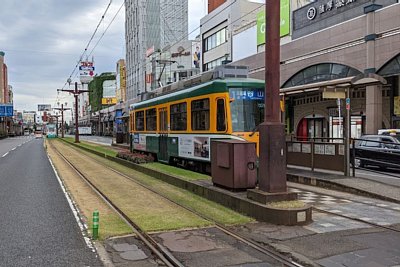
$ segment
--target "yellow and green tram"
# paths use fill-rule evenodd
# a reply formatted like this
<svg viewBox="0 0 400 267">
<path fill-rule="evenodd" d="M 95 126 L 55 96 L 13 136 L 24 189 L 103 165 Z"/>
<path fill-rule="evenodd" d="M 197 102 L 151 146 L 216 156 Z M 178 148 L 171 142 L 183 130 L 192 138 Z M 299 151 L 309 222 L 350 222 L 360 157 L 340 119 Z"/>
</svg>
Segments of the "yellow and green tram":
<svg viewBox="0 0 400 267">
<path fill-rule="evenodd" d="M 176 164 L 186 167 L 193 167 L 196 171 L 210 172 L 210 142 L 214 139 L 233 139 L 244 140 L 257 143 L 257 152 L 259 139 L 258 126 L 264 119 L 264 81 L 247 78 L 225 78 L 210 81 L 177 91 L 155 97 L 141 102 L 135 103 L 130 106 L 130 120 L 131 148 L 135 151 L 142 151 L 153 154 L 159 162 L 166 162 L 170 164 Z"/>
</svg>

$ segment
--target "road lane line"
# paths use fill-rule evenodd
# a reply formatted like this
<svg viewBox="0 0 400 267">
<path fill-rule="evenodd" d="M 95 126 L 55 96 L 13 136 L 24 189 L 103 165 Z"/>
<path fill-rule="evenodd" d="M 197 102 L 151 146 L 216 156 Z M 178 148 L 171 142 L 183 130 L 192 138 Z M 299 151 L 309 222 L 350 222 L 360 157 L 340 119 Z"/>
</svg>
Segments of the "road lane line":
<svg viewBox="0 0 400 267">
<path fill-rule="evenodd" d="M 90 239 L 86 234 L 87 230 L 87 226 L 83 223 L 80 217 L 78 210 L 73 202 L 62 181 L 48 153 L 46 151 L 47 157 L 52 167 L 56 177 L 65 196 L 76 220 L 80 229 L 85 242 L 88 248 L 92 250 L 92 251 L 96 253 L 96 250 L 93 244 Z"/>
<path fill-rule="evenodd" d="M 8 155 L 10 153 L 8 152 L 6 153 L 1 157 L 4 157 Z"/>
<path fill-rule="evenodd" d="M 10 150 L 13 151 L 17 148 L 15 147 Z"/>
</svg>

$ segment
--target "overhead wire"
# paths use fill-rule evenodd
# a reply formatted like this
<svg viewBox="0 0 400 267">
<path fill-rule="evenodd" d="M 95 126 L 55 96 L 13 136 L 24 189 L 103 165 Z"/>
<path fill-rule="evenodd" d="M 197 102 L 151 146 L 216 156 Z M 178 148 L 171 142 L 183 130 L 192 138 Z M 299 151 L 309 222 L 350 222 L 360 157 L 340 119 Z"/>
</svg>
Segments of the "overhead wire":
<svg viewBox="0 0 400 267">
<path fill-rule="evenodd" d="M 92 55 L 93 52 L 104 36 L 107 31 L 118 15 L 124 5 L 124 2 L 122 2 L 122 3 L 118 10 L 106 28 L 94 46 L 91 51 L 88 55 L 88 56 Z"/>
<path fill-rule="evenodd" d="M 70 75 L 68 79 L 71 79 L 85 54 L 86 53 L 89 46 L 97 32 L 107 13 L 112 3 L 112 0 L 110 0 L 101 18 L 96 27 L 95 30 L 91 36 L 85 48 L 75 66 Z M 68 83 L 68 80 L 64 83 L 63 90 Z"/>
<path fill-rule="evenodd" d="M 90 45 L 94 38 L 110 7 L 112 3 L 112 0 L 110 0 L 101 18 L 89 40 L 85 48 L 75 66 L 69 77 L 63 86 L 63 90 L 67 84 L 69 79 L 78 77 L 78 72 L 75 73 L 81 61 L 87 52 Z M 118 10 L 104 31 L 101 36 L 96 43 L 89 54 L 87 56 L 89 57 L 93 52 L 104 36 L 108 29 L 114 21 L 124 4 L 124 0 L 123 2 Z M 57 94 L 57 98 L 55 102 L 55 103 L 59 102 L 60 96 L 59 98 L 59 94 Z"/>
</svg>

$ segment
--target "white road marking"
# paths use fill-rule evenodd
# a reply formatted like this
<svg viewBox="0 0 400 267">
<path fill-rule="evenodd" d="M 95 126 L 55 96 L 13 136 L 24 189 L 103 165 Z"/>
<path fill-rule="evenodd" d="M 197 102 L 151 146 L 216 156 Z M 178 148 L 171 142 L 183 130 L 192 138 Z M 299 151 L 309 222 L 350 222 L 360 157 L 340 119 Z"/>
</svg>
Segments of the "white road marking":
<svg viewBox="0 0 400 267">
<path fill-rule="evenodd" d="M 51 165 L 59 183 L 65 196 L 66 196 L 67 200 L 77 222 L 82 234 L 86 244 L 88 248 L 92 250 L 93 252 L 97 252 L 96 251 L 93 244 L 90 239 L 86 234 L 87 230 L 87 226 L 84 225 L 78 214 L 78 211 L 68 192 L 67 192 L 63 183 L 60 177 L 59 176 L 57 171 L 53 163 L 48 154 L 47 155 L 48 159 Z"/>
<path fill-rule="evenodd" d="M 6 153 L 1 157 L 4 157 L 8 155 L 10 153 L 8 152 Z"/>
<path fill-rule="evenodd" d="M 13 149 L 10 150 L 13 151 L 17 148 L 15 146 Z"/>
</svg>

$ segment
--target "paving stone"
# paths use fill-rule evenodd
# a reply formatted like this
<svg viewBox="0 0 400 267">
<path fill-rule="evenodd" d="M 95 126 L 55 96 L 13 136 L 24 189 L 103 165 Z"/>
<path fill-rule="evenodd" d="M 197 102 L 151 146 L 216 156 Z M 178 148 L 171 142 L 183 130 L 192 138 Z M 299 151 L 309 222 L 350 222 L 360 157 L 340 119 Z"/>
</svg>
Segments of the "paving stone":
<svg viewBox="0 0 400 267">
<path fill-rule="evenodd" d="M 122 243 L 120 244 L 114 244 L 112 245 L 113 249 L 119 252 L 130 251 L 134 250 L 138 250 L 138 247 L 136 245 L 127 243 Z"/>
<path fill-rule="evenodd" d="M 148 257 L 142 250 L 136 249 L 138 250 L 132 250 L 120 253 L 120 257 L 126 260 L 135 261 L 147 259 Z"/>
</svg>

